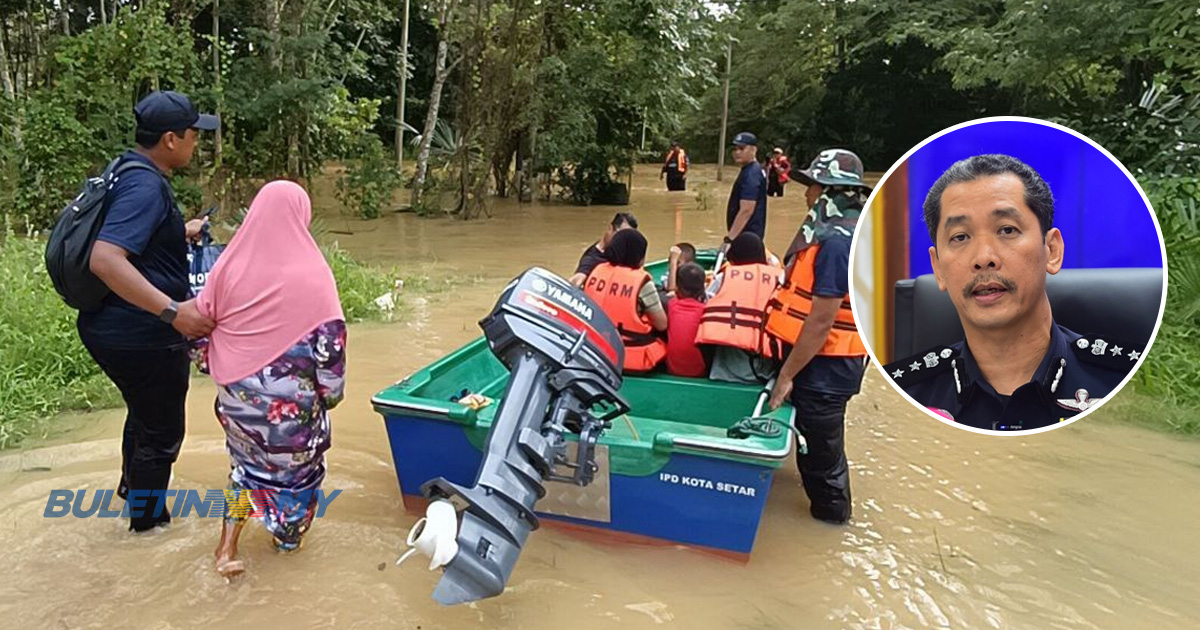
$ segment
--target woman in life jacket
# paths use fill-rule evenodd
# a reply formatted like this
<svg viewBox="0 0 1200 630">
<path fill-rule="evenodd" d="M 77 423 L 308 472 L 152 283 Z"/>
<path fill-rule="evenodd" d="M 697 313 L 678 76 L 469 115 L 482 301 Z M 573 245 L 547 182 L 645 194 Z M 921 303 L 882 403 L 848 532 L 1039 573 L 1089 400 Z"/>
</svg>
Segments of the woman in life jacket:
<svg viewBox="0 0 1200 630">
<path fill-rule="evenodd" d="M 781 280 L 781 269 L 769 264 L 764 244 L 756 234 L 743 232 L 731 243 L 727 253 L 729 264 L 714 280 L 696 337 L 696 343 L 714 347 L 710 377 L 719 380 L 758 383 L 775 370 L 771 360 L 779 358 L 765 331 L 766 306 Z"/>
<path fill-rule="evenodd" d="M 588 276 L 583 287 L 586 294 L 597 303 L 619 329 L 625 346 L 624 372 L 642 372 L 651 370 L 663 360 L 666 354 L 666 343 L 660 333 L 667 329 L 668 319 L 659 297 L 657 288 L 649 275 L 642 267 L 647 249 L 647 240 L 637 229 L 623 229 L 614 234 L 605 252 L 606 262 L 596 266 Z"/>
</svg>

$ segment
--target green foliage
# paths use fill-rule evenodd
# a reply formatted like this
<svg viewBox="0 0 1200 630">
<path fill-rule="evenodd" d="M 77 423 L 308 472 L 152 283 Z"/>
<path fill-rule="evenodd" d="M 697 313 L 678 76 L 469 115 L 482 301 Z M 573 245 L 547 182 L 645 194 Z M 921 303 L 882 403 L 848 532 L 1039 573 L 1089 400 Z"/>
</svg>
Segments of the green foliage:
<svg viewBox="0 0 1200 630">
<path fill-rule="evenodd" d="M 321 247 L 327 262 L 334 273 L 344 314 L 347 322 L 357 322 L 383 319 L 383 313 L 374 302 L 375 299 L 393 290 L 393 285 L 398 276 L 393 268 L 390 273 L 369 265 L 357 261 L 335 243 Z"/>
<path fill-rule="evenodd" d="M 571 2 L 555 9 L 546 9 L 556 29 L 547 35 L 554 43 L 551 53 L 542 58 L 537 75 L 538 94 L 542 99 L 544 136 L 539 136 L 537 154 L 539 171 L 556 173 L 565 195 L 576 203 L 587 203 L 612 189 L 613 177 L 631 169 L 644 121 L 653 133 L 669 133 L 681 127 L 683 115 L 694 109 L 699 86 L 712 83 L 712 60 L 698 52 L 711 45 L 714 35 L 705 4 L 689 0 L 675 0 L 657 3 L 640 0 L 622 0 L 604 3 L 602 11 L 591 2 Z"/>
<path fill-rule="evenodd" d="M 1168 253 L 1168 299 L 1163 321 L 1153 346 L 1133 383 L 1137 391 L 1189 408 L 1195 408 L 1200 402 L 1200 369 L 1195 360 L 1200 354 L 1200 339 L 1194 334 L 1200 322 L 1200 177 L 1146 180 L 1143 184 L 1159 219 Z"/>
<path fill-rule="evenodd" d="M 44 244 L 39 240 L 16 236 L 9 230 L 7 236 L 0 240 L 0 286 L 4 286 L 4 299 L 0 301 L 0 448 L 10 447 L 43 428 L 43 423 L 62 409 L 107 406 L 120 399 L 79 341 L 75 325 L 76 313 L 64 304 L 52 287 L 43 263 Z"/>
<path fill-rule="evenodd" d="M 47 226 L 79 187 L 86 176 L 95 172 L 132 141 L 133 106 L 140 94 L 155 88 L 188 90 L 195 71 L 192 31 L 166 22 L 166 3 L 151 3 L 140 11 L 124 11 L 117 23 L 91 28 L 85 35 L 56 39 L 47 69 L 54 82 L 30 91 L 24 101 L 15 105 L 15 117 L 22 120 L 20 132 L 23 142 L 19 149 L 3 155 L 18 172 L 13 210 L 16 216 L 27 217 L 35 227 Z"/>
<path fill-rule="evenodd" d="M 378 137 L 372 134 L 364 133 L 360 137 L 355 157 L 348 159 L 345 173 L 336 183 L 336 193 L 339 200 L 348 208 L 363 218 L 370 219 L 377 218 L 391 202 L 400 182 L 400 178 L 394 169 L 394 158 L 386 153 Z"/>
<path fill-rule="evenodd" d="M 727 49 L 732 39 L 732 70 L 730 74 L 728 136 L 745 129 L 754 132 L 767 149 L 776 144 L 791 147 L 793 138 L 807 137 L 808 122 L 816 115 L 826 93 L 825 77 L 835 64 L 835 10 L 832 4 L 815 0 L 785 0 L 780 2 L 743 4 L 722 26 L 722 36 L 708 48 L 713 79 L 724 79 Z M 700 101 L 700 108 L 687 117 L 689 131 L 684 140 L 697 160 L 716 160 L 724 89 L 714 80 Z M 859 82 L 859 89 L 870 92 L 875 86 Z"/>
<path fill-rule="evenodd" d="M 202 109 L 220 108 L 224 137 L 222 163 L 216 171 L 204 164 L 212 155 L 212 134 L 203 134 L 195 166 L 178 173 L 174 180 L 178 200 L 186 207 L 198 206 L 204 194 L 201 185 L 211 185 L 208 194 L 234 195 L 233 203 L 245 202 L 252 193 L 245 185 L 247 181 L 311 175 L 327 161 L 355 155 L 363 134 L 374 127 L 381 101 L 352 95 L 342 82 L 348 77 L 361 76 L 367 59 L 358 46 L 370 31 L 391 26 L 394 6 L 382 0 L 346 0 L 335 5 L 322 0 L 300 0 L 281 4 L 285 9 L 271 27 L 267 8 L 253 3 L 223 3 L 220 80 L 212 75 L 212 36 L 193 29 L 207 23 L 211 4 L 150 0 L 123 4 L 117 18 L 106 24 L 78 20 L 70 37 L 61 34 L 52 8 L 18 10 L 15 21 L 30 20 L 35 26 L 9 42 L 9 60 L 17 59 L 13 46 L 33 61 L 28 82 L 18 80 L 15 100 L 0 94 L 0 201 L 0 214 L 28 218 L 35 227 L 47 226 L 84 179 L 133 142 L 133 104 L 152 89 L 174 89 L 190 94 Z"/>
</svg>

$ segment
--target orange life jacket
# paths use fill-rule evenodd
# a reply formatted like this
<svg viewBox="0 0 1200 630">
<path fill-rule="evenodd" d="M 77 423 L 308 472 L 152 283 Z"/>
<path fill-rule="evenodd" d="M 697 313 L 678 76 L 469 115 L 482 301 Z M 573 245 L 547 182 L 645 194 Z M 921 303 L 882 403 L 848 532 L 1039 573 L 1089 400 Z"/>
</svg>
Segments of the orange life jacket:
<svg viewBox="0 0 1200 630">
<path fill-rule="evenodd" d="M 686 174 L 688 167 L 688 160 L 685 152 L 680 146 L 679 148 L 671 150 L 667 153 L 664 165 L 669 167 L 673 157 L 673 153 L 676 161 L 676 171 L 680 174 Z"/>
<path fill-rule="evenodd" d="M 764 250 L 765 256 L 769 264 L 778 272 L 782 267 L 781 259 L 774 255 L 772 251 L 764 244 Z M 706 272 L 706 286 L 711 283 L 715 273 L 723 273 L 733 264 L 726 258 L 722 260 L 721 268 L 714 270 L 710 270 Z"/>
<path fill-rule="evenodd" d="M 799 337 L 805 321 L 812 310 L 813 288 L 815 280 L 815 260 L 821 245 L 817 244 L 804 249 L 797 255 L 785 282 L 768 303 L 766 327 L 767 332 L 781 342 L 794 345 Z M 816 354 L 824 356 L 849 357 L 867 357 L 866 349 L 859 335 L 848 295 L 843 297 L 832 328 L 824 344 Z"/>
<path fill-rule="evenodd" d="M 637 312 L 639 290 L 644 283 L 652 281 L 650 275 L 643 269 L 633 269 L 603 263 L 596 266 L 588 276 L 583 287 L 586 294 L 599 305 L 618 328 L 625 346 L 624 371 L 649 371 L 665 358 L 668 346 L 663 338 L 653 334 L 653 328 L 648 317 Z"/>
<path fill-rule="evenodd" d="M 696 338 L 696 344 L 715 344 L 735 347 L 776 359 L 781 358 L 777 347 L 765 333 L 766 307 L 778 285 L 780 268 L 765 264 L 747 264 L 726 266 L 720 287 L 717 292 L 706 304 Z"/>
</svg>

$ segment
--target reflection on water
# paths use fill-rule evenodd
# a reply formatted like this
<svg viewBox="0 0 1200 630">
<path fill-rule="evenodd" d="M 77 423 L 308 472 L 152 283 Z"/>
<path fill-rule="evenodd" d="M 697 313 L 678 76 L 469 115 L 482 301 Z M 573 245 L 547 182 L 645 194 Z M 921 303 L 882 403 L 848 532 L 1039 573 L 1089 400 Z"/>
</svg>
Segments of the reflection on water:
<svg viewBox="0 0 1200 630">
<path fill-rule="evenodd" d="M 847 428 L 856 514 L 847 528 L 812 521 L 791 460 L 777 474 L 753 555 L 745 565 L 681 548 L 596 544 L 552 527 L 533 534 L 503 597 L 445 610 L 429 599 L 437 576 L 410 562 L 401 570 L 392 565 L 416 516 L 403 512 L 381 419 L 369 408 L 369 395 L 479 334 L 476 323 L 507 279 L 533 263 L 569 274 L 583 248 L 598 236 L 614 208 L 497 204 L 490 220 L 472 223 L 400 215 L 369 223 L 344 220 L 354 235 L 329 235 L 360 257 L 444 273 L 482 276 L 483 280 L 422 301 L 405 323 L 351 327 L 348 401 L 333 414 L 334 440 L 326 488 L 345 490 L 315 524 L 302 553 L 279 557 L 261 528 L 248 527 L 242 547 L 250 572 L 230 585 L 211 570 L 219 520 L 177 518 L 169 531 L 131 537 L 118 519 L 41 518 L 50 489 L 111 489 L 117 478 L 120 412 L 61 419 L 67 432 L 48 446 L 0 456 L 0 518 L 10 571 L 0 588 L 0 628 L 194 628 L 260 624 L 346 628 L 570 628 L 649 627 L 712 628 L 1193 628 L 1200 615 L 1200 566 L 1194 534 L 1200 511 L 1200 444 L 1103 424 L 1094 416 L 1061 430 L 1033 436 L 992 437 L 953 430 L 912 409 L 873 371 L 850 407 Z M 633 208 L 656 253 L 678 240 L 715 245 L 724 229 L 724 200 L 732 169 L 707 211 L 698 209 L 694 192 L 667 195 L 649 170 L 635 180 Z M 213 386 L 197 378 L 189 403 L 189 429 L 173 488 L 222 488 L 228 465 L 220 430 L 212 414 Z M 791 187 L 782 203 L 772 200 L 768 244 L 781 250 L 802 216 L 800 188 Z M 342 232 L 343 218 L 327 221 Z"/>
</svg>

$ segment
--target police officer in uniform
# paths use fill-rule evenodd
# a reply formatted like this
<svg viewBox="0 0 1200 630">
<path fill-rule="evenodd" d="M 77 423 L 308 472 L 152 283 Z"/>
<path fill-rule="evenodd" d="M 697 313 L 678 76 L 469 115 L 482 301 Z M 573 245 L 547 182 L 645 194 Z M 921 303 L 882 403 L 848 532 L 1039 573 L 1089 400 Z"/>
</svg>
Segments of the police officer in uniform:
<svg viewBox="0 0 1200 630">
<path fill-rule="evenodd" d="M 846 523 L 851 515 L 850 477 L 845 449 L 845 414 L 848 401 L 860 391 L 867 355 L 855 323 L 849 300 L 849 252 L 854 231 L 870 189 L 862 180 L 863 166 L 857 155 L 841 148 L 822 151 L 805 170 L 793 170 L 792 178 L 807 185 L 805 194 L 810 210 L 784 256 L 787 266 L 785 283 L 768 303 L 766 328 L 772 337 L 788 345 L 769 403 L 770 409 L 778 408 L 786 398 L 795 407 L 797 427 L 808 444 L 808 452 L 796 457 L 813 518 L 836 524 Z"/>
<path fill-rule="evenodd" d="M 953 345 L 931 348 L 886 366 L 887 374 L 913 399 L 948 419 L 979 429 L 1003 431 L 1029 430 L 1052 425 L 1097 405 L 1117 387 L 1141 357 L 1142 346 L 1091 335 L 1081 335 L 1055 323 L 1045 288 L 1047 273 L 1054 274 L 1062 268 L 1064 244 L 1061 232 L 1053 226 L 1054 201 L 1050 188 L 1035 170 L 1012 156 L 993 154 L 975 156 L 955 163 L 932 185 L 924 204 L 924 218 L 934 245 L 928 250 L 939 288 L 948 292 L 960 318 L 966 339 Z"/>
</svg>

